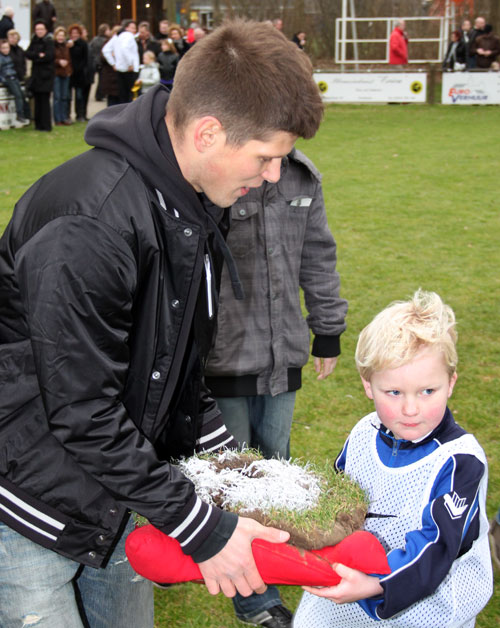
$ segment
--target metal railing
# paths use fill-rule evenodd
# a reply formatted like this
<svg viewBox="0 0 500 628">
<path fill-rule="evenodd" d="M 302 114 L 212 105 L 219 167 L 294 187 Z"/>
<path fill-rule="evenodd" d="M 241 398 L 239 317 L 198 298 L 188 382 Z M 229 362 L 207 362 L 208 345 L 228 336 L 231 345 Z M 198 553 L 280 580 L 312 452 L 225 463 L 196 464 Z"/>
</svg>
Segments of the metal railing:
<svg viewBox="0 0 500 628">
<path fill-rule="evenodd" d="M 335 62 L 341 64 L 364 64 L 389 63 L 389 42 L 391 33 L 398 20 L 392 17 L 384 18 L 376 18 L 370 17 L 362 18 L 352 17 L 344 18 L 336 18 L 335 31 Z M 416 17 L 400 18 L 407 22 L 439 22 L 439 37 L 420 37 L 410 38 L 410 43 L 430 43 L 437 44 L 438 50 L 437 57 L 422 59 L 409 59 L 408 64 L 414 64 L 436 62 L 441 62 L 443 58 L 448 45 L 448 36 L 450 21 L 447 17 Z M 356 24 L 361 22 L 386 22 L 386 35 L 381 38 L 357 38 Z M 372 43 L 385 44 L 385 58 L 359 59 L 358 43 Z M 347 44 L 353 44 L 354 58 L 347 58 Z M 351 23 L 353 34 L 352 38 L 347 37 L 347 22 Z"/>
</svg>

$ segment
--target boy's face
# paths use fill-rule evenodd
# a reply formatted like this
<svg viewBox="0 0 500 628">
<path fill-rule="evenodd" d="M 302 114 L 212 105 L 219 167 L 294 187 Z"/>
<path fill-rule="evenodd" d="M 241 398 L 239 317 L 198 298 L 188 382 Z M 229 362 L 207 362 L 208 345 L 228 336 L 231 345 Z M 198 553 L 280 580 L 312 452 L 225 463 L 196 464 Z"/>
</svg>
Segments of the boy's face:
<svg viewBox="0 0 500 628">
<path fill-rule="evenodd" d="M 5 42 L 0 45 L 0 50 L 1 54 L 5 55 L 5 56 L 9 55 L 10 49 L 10 45 L 7 43 Z"/>
<path fill-rule="evenodd" d="M 397 368 L 376 372 L 372 376 L 371 381 L 362 380 L 367 396 L 374 401 L 375 408 L 383 425 L 392 432 L 396 438 L 413 441 L 420 439 L 437 427 L 443 418 L 448 399 L 452 393 L 457 377 L 456 372 L 450 378 L 441 353 L 427 348 L 419 352 L 410 363 Z"/>
</svg>

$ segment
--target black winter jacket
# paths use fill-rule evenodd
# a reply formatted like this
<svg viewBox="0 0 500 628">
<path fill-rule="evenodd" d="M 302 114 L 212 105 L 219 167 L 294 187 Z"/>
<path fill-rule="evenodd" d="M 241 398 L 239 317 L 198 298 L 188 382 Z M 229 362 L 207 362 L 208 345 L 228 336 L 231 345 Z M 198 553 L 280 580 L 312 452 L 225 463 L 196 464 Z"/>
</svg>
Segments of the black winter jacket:
<svg viewBox="0 0 500 628">
<path fill-rule="evenodd" d="M 220 275 L 221 251 L 214 241 L 208 211 L 178 170 L 163 119 L 167 97 L 165 89 L 156 88 L 133 104 L 111 108 L 94 118 L 87 130 L 88 142 L 116 148 L 94 148 L 45 175 L 20 199 L 0 244 L 0 520 L 40 544 L 89 566 L 104 566 L 131 508 L 150 519 L 153 524 L 179 540 L 185 552 L 202 561 L 219 551 L 235 528 L 235 517 L 200 502 L 191 483 L 168 460 L 192 452 L 202 438 L 205 450 L 215 443 L 209 436 L 221 425 L 219 409 L 205 391 L 200 371 L 214 331 L 207 313 L 208 284 L 204 274 L 205 265 L 211 258 L 215 276 Z M 212 206 L 212 212 L 224 223 L 226 212 Z M 163 209 L 154 188 L 162 192 Z"/>
<path fill-rule="evenodd" d="M 40 38 L 35 35 L 32 39 L 26 53 L 26 57 L 32 61 L 31 76 L 29 80 L 29 89 L 34 93 L 50 93 L 53 89 L 55 75 L 54 58 L 54 43 L 52 39 L 47 36 Z M 42 52 L 43 56 L 39 56 Z"/>
</svg>

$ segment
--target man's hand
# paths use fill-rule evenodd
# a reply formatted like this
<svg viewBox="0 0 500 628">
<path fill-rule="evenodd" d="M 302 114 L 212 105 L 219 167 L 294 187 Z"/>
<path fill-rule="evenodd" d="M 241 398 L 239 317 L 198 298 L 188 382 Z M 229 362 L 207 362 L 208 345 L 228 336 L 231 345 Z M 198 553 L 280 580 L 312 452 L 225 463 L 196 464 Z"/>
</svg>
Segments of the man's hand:
<svg viewBox="0 0 500 628">
<path fill-rule="evenodd" d="M 334 602 L 339 604 L 355 602 L 359 600 L 369 598 L 383 593 L 383 589 L 379 581 L 379 577 L 370 576 L 362 572 L 338 563 L 331 566 L 342 579 L 337 586 L 320 588 L 307 586 L 301 587 L 306 591 L 319 597 L 327 598 Z"/>
<path fill-rule="evenodd" d="M 338 358 L 337 357 L 327 358 L 322 358 L 314 357 L 314 366 L 315 370 L 318 375 L 317 380 L 324 380 L 332 373 L 336 366 Z"/>
<path fill-rule="evenodd" d="M 259 573 L 252 555 L 251 544 L 253 539 L 258 538 L 277 543 L 286 542 L 289 538 L 289 533 L 270 527 L 266 527 L 251 519 L 244 517 L 239 517 L 237 525 L 231 537 L 220 552 L 206 561 L 199 563 L 199 567 L 205 581 L 206 586 L 210 594 L 214 595 L 221 592 L 228 597 L 233 597 L 237 592 L 246 597 L 254 592 L 259 593 L 265 592 L 266 586 Z"/>
</svg>

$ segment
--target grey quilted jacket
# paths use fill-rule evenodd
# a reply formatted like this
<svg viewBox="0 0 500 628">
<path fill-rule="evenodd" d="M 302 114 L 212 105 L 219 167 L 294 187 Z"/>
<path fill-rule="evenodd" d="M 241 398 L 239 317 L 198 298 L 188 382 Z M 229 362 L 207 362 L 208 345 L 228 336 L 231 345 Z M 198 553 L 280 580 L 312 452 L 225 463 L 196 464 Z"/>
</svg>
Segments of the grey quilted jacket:
<svg viewBox="0 0 500 628">
<path fill-rule="evenodd" d="M 237 265 L 246 297 L 241 301 L 234 300 L 227 270 L 223 269 L 216 340 L 205 371 L 207 385 L 215 396 L 227 397 L 262 394 L 275 394 L 298 389 L 301 385 L 301 369 L 308 361 L 310 350 L 310 329 L 315 336 L 312 349 L 313 356 L 334 357 L 340 353 L 340 335 L 345 329 L 347 302 L 339 296 L 340 280 L 336 268 L 336 244 L 328 226 L 319 172 L 308 158 L 296 149 L 284 160 L 281 179 L 277 184 L 267 183 L 257 189 L 252 189 L 231 208 L 232 222 L 227 241 Z M 308 316 L 303 318 L 299 286 L 303 290 Z"/>
</svg>

